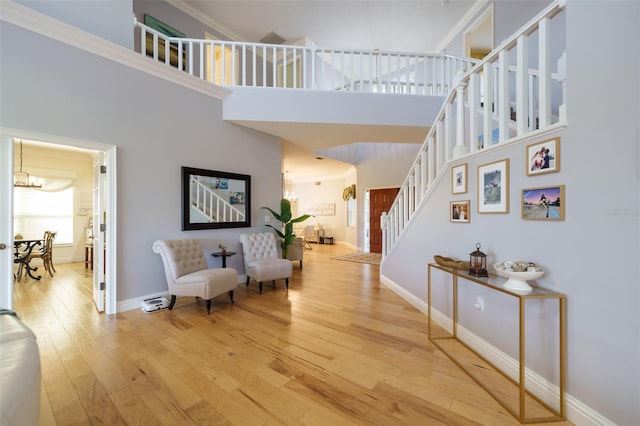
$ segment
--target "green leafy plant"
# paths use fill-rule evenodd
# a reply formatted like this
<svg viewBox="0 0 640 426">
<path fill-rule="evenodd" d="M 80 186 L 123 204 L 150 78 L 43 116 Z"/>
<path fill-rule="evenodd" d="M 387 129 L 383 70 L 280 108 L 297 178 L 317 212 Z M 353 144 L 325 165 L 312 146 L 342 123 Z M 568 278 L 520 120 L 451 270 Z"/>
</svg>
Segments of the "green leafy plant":
<svg viewBox="0 0 640 426">
<path fill-rule="evenodd" d="M 267 223 L 267 226 L 275 230 L 275 231 L 281 239 L 282 256 L 286 259 L 287 258 L 288 248 L 294 241 L 296 236 L 293 232 L 293 224 L 296 223 L 302 222 L 313 216 L 306 214 L 296 218 L 292 218 L 291 206 L 290 201 L 286 199 L 282 199 L 280 205 L 280 213 L 277 212 L 268 207 L 262 207 L 262 208 L 270 211 L 274 218 L 282 223 L 282 227 L 279 229 Z"/>
</svg>

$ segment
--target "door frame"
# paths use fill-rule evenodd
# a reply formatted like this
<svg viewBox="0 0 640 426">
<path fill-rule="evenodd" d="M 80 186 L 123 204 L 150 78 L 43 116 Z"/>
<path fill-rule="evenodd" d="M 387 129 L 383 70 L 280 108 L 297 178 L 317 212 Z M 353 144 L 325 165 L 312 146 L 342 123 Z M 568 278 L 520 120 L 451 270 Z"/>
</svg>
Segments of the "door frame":
<svg viewBox="0 0 640 426">
<path fill-rule="evenodd" d="M 107 187 L 105 209 L 107 213 L 106 218 L 105 250 L 106 258 L 106 291 L 105 314 L 115 314 L 117 306 L 117 275 L 116 250 L 117 244 L 116 237 L 117 221 L 116 196 L 117 192 L 116 183 L 116 146 L 92 141 L 76 139 L 19 129 L 0 127 L 0 204 L 7 207 L 0 210 L 0 243 L 5 244 L 9 249 L 0 250 L 0 270 L 5 271 L 0 278 L 0 307 L 8 309 L 13 308 L 13 192 L 13 174 L 14 166 L 13 139 L 33 140 L 56 145 L 70 146 L 104 152 L 107 164 L 107 170 L 112 172 L 107 174 Z M 94 268 L 94 274 L 98 272 Z"/>
</svg>

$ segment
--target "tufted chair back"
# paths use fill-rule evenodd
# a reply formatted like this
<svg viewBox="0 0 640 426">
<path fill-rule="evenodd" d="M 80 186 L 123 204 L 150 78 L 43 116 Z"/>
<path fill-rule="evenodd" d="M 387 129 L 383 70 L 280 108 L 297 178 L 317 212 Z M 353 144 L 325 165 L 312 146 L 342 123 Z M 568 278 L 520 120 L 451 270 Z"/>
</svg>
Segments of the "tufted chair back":
<svg viewBox="0 0 640 426">
<path fill-rule="evenodd" d="M 285 279 L 286 286 L 288 290 L 289 277 L 292 275 L 292 268 L 291 261 L 280 257 L 279 246 L 273 233 L 269 232 L 263 233 L 246 233 L 240 235 L 240 241 L 242 245 L 245 270 L 248 286 L 251 278 L 254 278 L 259 284 L 260 293 L 262 293 L 263 281 L 274 281 L 280 279 Z"/>
<path fill-rule="evenodd" d="M 278 246 L 273 233 L 266 232 L 268 233 L 248 233 L 240 235 L 240 240 L 242 244 L 245 264 L 253 265 L 258 260 L 279 258 Z"/>
<path fill-rule="evenodd" d="M 184 275 L 194 272 L 206 269 L 208 268 L 203 251 L 198 241 L 193 239 L 181 239 L 177 240 L 160 240 L 156 244 L 164 253 L 163 260 L 165 260 L 165 271 L 170 279 L 175 280 Z"/>
</svg>

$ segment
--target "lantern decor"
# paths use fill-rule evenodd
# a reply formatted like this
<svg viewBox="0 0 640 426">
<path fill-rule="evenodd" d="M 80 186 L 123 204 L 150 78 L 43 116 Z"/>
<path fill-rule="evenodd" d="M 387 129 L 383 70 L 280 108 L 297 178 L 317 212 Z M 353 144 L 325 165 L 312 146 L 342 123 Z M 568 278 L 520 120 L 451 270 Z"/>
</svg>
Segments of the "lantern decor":
<svg viewBox="0 0 640 426">
<path fill-rule="evenodd" d="M 476 250 L 470 254 L 470 260 L 469 275 L 476 277 L 488 277 L 488 273 L 486 267 L 486 254 L 480 251 L 481 244 L 477 242 L 476 246 Z"/>
</svg>

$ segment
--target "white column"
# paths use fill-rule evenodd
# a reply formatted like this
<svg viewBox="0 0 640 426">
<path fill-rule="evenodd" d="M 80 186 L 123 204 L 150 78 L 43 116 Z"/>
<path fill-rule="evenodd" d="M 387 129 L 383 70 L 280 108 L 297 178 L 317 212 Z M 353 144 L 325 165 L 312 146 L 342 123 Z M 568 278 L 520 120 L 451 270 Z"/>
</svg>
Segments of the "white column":
<svg viewBox="0 0 640 426">
<path fill-rule="evenodd" d="M 551 38 L 551 32 L 549 23 L 550 19 L 545 17 L 539 23 L 538 31 L 539 37 L 538 43 L 539 47 L 538 56 L 539 68 L 538 85 L 539 95 L 538 93 L 539 101 L 538 107 L 539 113 L 539 124 L 540 128 L 545 128 L 551 124 Z"/>
<path fill-rule="evenodd" d="M 382 258 L 386 257 L 387 251 L 387 241 L 388 221 L 388 217 L 387 212 L 382 212 L 380 219 L 380 223 L 382 236 Z"/>
<path fill-rule="evenodd" d="M 465 82 L 459 82 L 456 88 L 456 142 L 453 151 L 453 158 L 458 158 L 468 153 L 469 153 L 469 148 L 465 143 L 465 110 L 464 99 L 467 83 Z"/>
<path fill-rule="evenodd" d="M 14 158 L 13 139 L 3 136 L 0 139 L 0 194 L 0 198 L 2 207 L 0 210 L 0 242 L 4 247 L 0 252 L 0 307 L 7 309 L 13 309 L 13 210 L 13 182 Z"/>
<path fill-rule="evenodd" d="M 494 94 L 493 85 L 493 65 L 490 63 L 485 63 L 483 66 L 484 94 L 483 123 L 483 148 L 488 148 L 491 144 L 492 136 L 493 106 L 493 92 Z"/>
<path fill-rule="evenodd" d="M 480 76 L 477 72 L 470 75 L 468 93 L 469 115 L 469 126 L 468 147 L 470 148 L 470 152 L 476 152 L 478 149 L 477 136 L 478 138 L 478 129 L 479 125 L 478 114 L 480 102 L 480 86 L 479 82 Z"/>
<path fill-rule="evenodd" d="M 499 54 L 499 62 L 498 101 L 498 118 L 499 136 L 498 141 L 502 142 L 509 139 L 510 106 L 509 101 L 509 73 L 507 52 L 503 49 Z"/>
<path fill-rule="evenodd" d="M 529 110 L 528 71 L 528 37 L 522 34 L 517 41 L 517 60 L 516 83 L 516 120 L 517 136 L 527 133 L 528 127 Z"/>
<path fill-rule="evenodd" d="M 435 141 L 432 135 L 428 140 L 428 180 L 427 185 L 424 189 L 428 189 L 435 178 L 437 172 L 436 159 L 436 146 Z"/>
<path fill-rule="evenodd" d="M 451 158 L 453 147 L 453 108 L 451 103 L 446 103 L 445 108 L 444 127 L 445 133 L 444 137 L 445 141 L 445 153 L 444 162 L 448 162 Z"/>
</svg>

